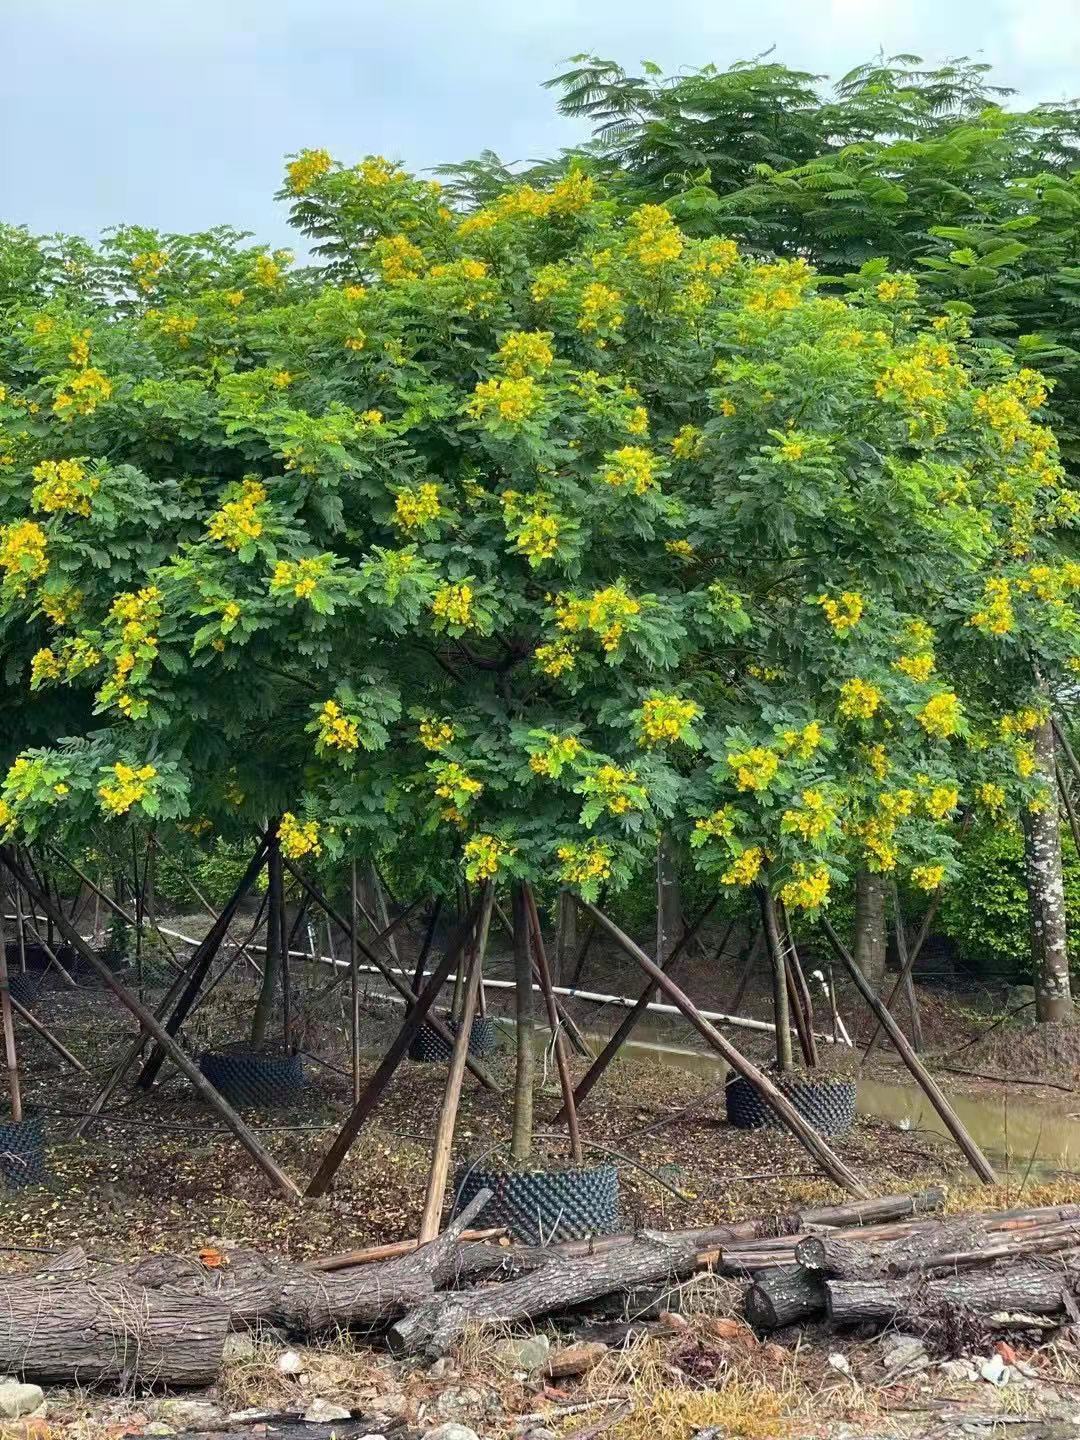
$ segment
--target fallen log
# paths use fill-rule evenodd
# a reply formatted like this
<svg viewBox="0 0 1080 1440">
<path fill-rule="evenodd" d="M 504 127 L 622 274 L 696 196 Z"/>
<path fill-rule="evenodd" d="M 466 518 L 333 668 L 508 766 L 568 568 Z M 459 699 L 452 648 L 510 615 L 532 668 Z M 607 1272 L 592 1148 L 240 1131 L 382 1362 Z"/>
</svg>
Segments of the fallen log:
<svg viewBox="0 0 1080 1440">
<path fill-rule="evenodd" d="M 775 1330 L 822 1313 L 826 1303 L 824 1278 L 820 1273 L 796 1264 L 776 1267 L 758 1275 L 744 1297 L 744 1311 L 747 1321 L 757 1330 Z"/>
<path fill-rule="evenodd" d="M 399 1355 L 421 1353 L 433 1356 L 444 1354 L 467 1327 L 506 1324 L 571 1308 L 614 1291 L 680 1276 L 696 1268 L 698 1248 L 695 1242 L 672 1243 L 667 1237 L 646 1232 L 626 1247 L 596 1255 L 570 1258 L 554 1257 L 539 1269 L 503 1284 L 485 1284 L 471 1290 L 439 1295 L 413 1310 L 392 1325 L 387 1335 L 392 1352 Z"/>
<path fill-rule="evenodd" d="M 228 1308 L 202 1296 L 196 1297 L 169 1290 L 146 1290 L 122 1275 L 92 1276 L 83 1252 L 74 1250 L 37 1275 L 5 1277 L 0 1283 L 0 1372 L 40 1383 L 94 1384 L 139 1382 L 179 1388 L 209 1385 L 219 1373 L 229 1321 Z"/>
<path fill-rule="evenodd" d="M 859 1280 L 826 1280 L 826 1310 L 833 1323 L 841 1327 L 870 1324 L 880 1327 L 894 1323 L 923 1327 L 941 1320 L 949 1310 L 986 1318 L 1015 1312 L 1036 1316 L 1066 1314 L 1075 1307 L 1079 1279 L 1080 1251 L 1073 1249 L 1047 1261 L 1028 1261 L 1004 1267 L 974 1270 L 946 1278 L 928 1279 L 920 1275 Z"/>
</svg>

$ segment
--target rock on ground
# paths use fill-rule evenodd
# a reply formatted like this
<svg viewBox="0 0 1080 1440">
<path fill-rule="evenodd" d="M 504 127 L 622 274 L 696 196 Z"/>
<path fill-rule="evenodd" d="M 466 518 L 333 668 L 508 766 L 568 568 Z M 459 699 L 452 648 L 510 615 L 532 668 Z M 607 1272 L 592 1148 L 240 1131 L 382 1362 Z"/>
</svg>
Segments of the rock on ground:
<svg viewBox="0 0 1080 1440">
<path fill-rule="evenodd" d="M 10 1380 L 0 1383 L 0 1419 L 16 1419 L 32 1413 L 44 1403 L 44 1393 L 41 1386 Z"/>
</svg>

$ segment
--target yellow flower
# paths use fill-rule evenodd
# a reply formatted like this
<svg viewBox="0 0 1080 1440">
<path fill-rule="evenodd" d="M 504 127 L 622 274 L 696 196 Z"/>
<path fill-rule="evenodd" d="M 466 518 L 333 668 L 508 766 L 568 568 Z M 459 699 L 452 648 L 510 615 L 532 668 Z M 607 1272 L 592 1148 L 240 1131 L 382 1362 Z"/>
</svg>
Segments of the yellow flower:
<svg viewBox="0 0 1080 1440">
<path fill-rule="evenodd" d="M 580 886 L 594 884 L 610 877 L 613 851 L 610 845 L 594 840 L 590 840 L 583 843 L 571 842 L 558 847 L 557 856 L 560 862 L 560 877 L 565 883 Z"/>
<path fill-rule="evenodd" d="M 517 380 L 529 375 L 541 374 L 550 368 L 554 358 L 552 347 L 553 336 L 551 332 L 525 332 L 519 331 L 509 334 L 498 350 L 496 358 L 508 376 Z"/>
<path fill-rule="evenodd" d="M 806 840 L 814 840 L 828 833 L 835 826 L 839 813 L 828 801 L 821 791 L 809 787 L 801 792 L 801 808 L 788 808 L 782 815 L 781 830 L 786 833 L 796 833 Z"/>
<path fill-rule="evenodd" d="M 803 760 L 810 759 L 822 743 L 822 730 L 817 720 L 810 722 L 800 730 L 791 729 L 783 732 L 781 737 L 783 749 L 789 752 L 796 758 Z"/>
<path fill-rule="evenodd" d="M 957 734 L 962 718 L 962 710 L 958 698 L 953 692 L 943 691 L 933 696 L 918 714 L 916 718 L 928 735 L 943 739 Z"/>
<path fill-rule="evenodd" d="M 745 752 L 731 753 L 727 756 L 727 763 L 736 773 L 737 788 L 741 791 L 765 791 L 775 775 L 778 767 L 778 758 L 775 752 L 763 746 L 754 746 Z"/>
<path fill-rule="evenodd" d="M 681 428 L 672 441 L 671 446 L 672 452 L 676 458 L 683 459 L 697 458 L 701 453 L 704 447 L 704 436 L 701 428 L 688 424 Z"/>
<path fill-rule="evenodd" d="M 1004 808 L 1006 798 L 1004 788 L 996 783 L 988 782 L 983 782 L 975 788 L 975 797 L 977 802 L 992 812 L 998 812 Z"/>
<path fill-rule="evenodd" d="M 253 276 L 255 283 L 265 288 L 273 288 L 281 282 L 281 269 L 277 262 L 268 255 L 260 255 L 255 260 L 253 272 Z"/>
<path fill-rule="evenodd" d="M 99 370 L 93 367 L 87 367 L 61 386 L 55 396 L 53 410 L 63 418 L 70 419 L 75 415 L 86 416 L 93 414 L 99 404 L 109 399 L 112 393 L 112 382 Z"/>
<path fill-rule="evenodd" d="M 648 413 L 644 406 L 639 405 L 633 408 L 626 422 L 626 429 L 628 433 L 635 435 L 647 435 L 649 427 L 649 418 Z"/>
<path fill-rule="evenodd" d="M 882 697 L 880 692 L 874 685 L 855 677 L 844 682 L 841 686 L 839 708 L 841 714 L 854 719 L 869 719 L 875 714 L 880 705 Z"/>
<path fill-rule="evenodd" d="M 955 787 L 943 785 L 934 787 L 924 799 L 924 806 L 928 815 L 935 820 L 943 820 L 955 809 L 959 801 L 959 792 Z"/>
<path fill-rule="evenodd" d="M 791 909 L 816 910 L 829 901 L 830 879 L 828 870 L 822 865 L 812 869 L 802 862 L 796 862 L 793 868 L 793 878 L 781 887 L 780 898 L 784 905 Z"/>
<path fill-rule="evenodd" d="M 858 592 L 843 592 L 838 599 L 834 599 L 825 594 L 818 597 L 817 603 L 822 607 L 829 623 L 837 634 L 844 634 L 858 623 L 864 611 L 864 599 Z"/>
<path fill-rule="evenodd" d="M 933 672 L 935 668 L 935 659 L 933 654 L 927 650 L 916 654 L 902 656 L 893 663 L 893 669 L 905 674 L 918 683 L 925 683 Z"/>
<path fill-rule="evenodd" d="M 343 712 L 335 700 L 329 699 L 324 704 L 319 714 L 318 721 L 319 725 L 318 740 L 321 745 L 327 748 L 351 752 L 357 750 L 359 743 L 359 732 L 358 723 Z"/>
<path fill-rule="evenodd" d="M 584 790 L 585 794 L 594 795 L 602 803 L 609 814 L 617 817 L 644 808 L 647 798 L 644 788 L 639 784 L 636 771 L 605 763 L 592 773 L 586 776 Z"/>
<path fill-rule="evenodd" d="M 383 280 L 389 283 L 398 283 L 416 278 L 423 270 L 424 258 L 422 250 L 401 233 L 378 240 L 372 250 L 372 258 Z"/>
<path fill-rule="evenodd" d="M 605 455 L 606 464 L 600 475 L 601 481 L 615 489 L 629 489 L 636 495 L 641 495 L 656 486 L 657 458 L 650 452 L 640 447 L 626 446 Z"/>
<path fill-rule="evenodd" d="M 512 855 L 513 849 L 491 834 L 479 834 L 467 841 L 463 851 L 466 877 L 471 881 L 490 879 L 496 875 L 508 856 Z"/>
<path fill-rule="evenodd" d="M 286 167 L 287 179 L 287 188 L 295 195 L 304 195 L 317 180 L 330 171 L 333 163 L 329 154 L 325 149 L 305 149 Z"/>
<path fill-rule="evenodd" d="M 694 546 L 684 538 L 665 541 L 665 548 L 667 552 L 681 559 L 688 560 L 693 558 L 695 554 Z"/>
<path fill-rule="evenodd" d="M 315 593 L 319 583 L 329 572 L 331 564 L 331 556 L 320 556 L 301 559 L 295 562 L 281 561 L 276 562 L 270 582 L 271 591 L 291 590 L 297 599 L 306 599 Z"/>
<path fill-rule="evenodd" d="M 366 337 L 363 331 L 358 330 L 346 338 L 344 343 L 346 348 L 354 352 L 358 352 L 364 349 L 366 345 Z"/>
<path fill-rule="evenodd" d="M 455 732 L 452 725 L 445 720 L 426 719 L 420 722 L 419 731 L 420 742 L 428 751 L 439 752 L 452 742 L 455 736 Z"/>
<path fill-rule="evenodd" d="M 362 181 L 373 188 L 381 188 L 389 184 L 395 179 L 401 176 L 403 172 L 391 162 L 381 155 L 367 156 L 356 169 Z"/>
<path fill-rule="evenodd" d="M 682 699 L 676 695 L 664 695 L 655 693 L 644 702 L 638 715 L 639 744 L 646 747 L 673 742 L 682 739 L 686 730 L 702 713 L 700 708 L 695 702 Z"/>
<path fill-rule="evenodd" d="M 581 296 L 578 328 L 586 333 L 604 330 L 615 330 L 622 326 L 625 319 L 622 307 L 623 294 L 602 282 L 594 281 L 585 286 Z"/>
<path fill-rule="evenodd" d="M 29 583 L 47 574 L 48 563 L 45 531 L 33 521 L 21 521 L 0 528 L 0 570 L 4 571 L 4 584 L 18 596 L 25 596 Z"/>
<path fill-rule="evenodd" d="M 531 564 L 535 565 L 552 558 L 557 553 L 560 534 L 559 518 L 545 509 L 538 508 L 523 518 L 513 534 L 516 548 L 528 557 Z"/>
<path fill-rule="evenodd" d="M 89 339 L 92 331 L 86 329 L 81 334 L 77 334 L 72 337 L 68 358 L 71 364 L 78 368 L 83 368 L 88 365 L 90 356 Z"/>
<path fill-rule="evenodd" d="M 144 799 L 150 788 L 149 784 L 157 775 L 156 767 L 149 764 L 136 768 L 118 761 L 112 768 L 116 784 L 102 783 L 98 788 L 98 795 L 107 814 L 113 817 L 127 813 L 133 805 Z"/>
<path fill-rule="evenodd" d="M 45 647 L 38 650 L 31 659 L 31 688 L 36 689 L 46 683 L 60 679 L 65 671 L 59 656 L 50 648 Z"/>
<path fill-rule="evenodd" d="M 407 532 L 433 523 L 439 519 L 442 513 L 438 487 L 435 483 L 423 482 L 419 486 L 403 488 L 396 497 L 394 521 Z"/>
<path fill-rule="evenodd" d="M 563 768 L 581 755 L 584 747 L 576 736 L 547 733 L 544 738 L 545 748 L 530 755 L 529 766 L 534 773 L 551 778 L 557 778 Z M 632 778 L 634 772 L 627 772 Z"/>
<path fill-rule="evenodd" d="M 263 484 L 253 477 L 246 477 L 242 482 L 237 497 L 225 502 L 210 518 L 207 527 L 207 534 L 211 540 L 218 541 L 231 551 L 237 552 L 245 545 L 261 536 L 265 526 L 261 509 L 267 498 L 267 492 Z"/>
<path fill-rule="evenodd" d="M 245 292 L 242 290 L 234 290 L 225 293 L 225 300 L 232 308 L 237 309 L 242 305 L 245 298 Z"/>
<path fill-rule="evenodd" d="M 904 275 L 897 277 L 891 276 L 881 281 L 878 285 L 876 290 L 877 298 L 886 303 L 892 303 L 899 300 L 912 299 L 917 296 L 917 286 L 913 277 Z"/>
<path fill-rule="evenodd" d="M 922 865 L 914 867 L 911 872 L 912 883 L 926 892 L 932 892 L 938 889 L 944 880 L 945 868 L 941 863 L 931 865 Z"/>
<path fill-rule="evenodd" d="M 65 512 L 86 516 L 90 515 L 91 497 L 100 489 L 100 478 L 96 475 L 89 475 L 81 461 L 74 459 L 43 461 L 33 468 L 33 479 L 38 482 L 30 495 L 33 507 L 50 513 Z"/>
<path fill-rule="evenodd" d="M 438 588 L 432 600 L 431 608 L 434 615 L 445 624 L 466 626 L 470 623 L 474 593 L 472 588 L 467 582 L 445 583 Z"/>
<path fill-rule="evenodd" d="M 694 829 L 696 837 L 700 837 L 698 844 L 709 838 L 726 838 L 733 834 L 734 828 L 734 818 L 730 807 L 725 806 L 716 810 L 706 817 L 698 818 L 695 822 Z"/>
<path fill-rule="evenodd" d="M 466 413 L 479 420 L 496 421 L 509 426 L 516 426 L 529 419 L 539 408 L 543 398 L 534 376 L 526 375 L 519 377 L 496 377 L 478 383 L 471 398 L 465 406 Z"/>
<path fill-rule="evenodd" d="M 653 268 L 677 261 L 684 248 L 684 237 L 677 227 L 669 211 L 663 205 L 641 205 L 629 216 L 629 225 L 632 233 L 627 245 L 627 254 L 644 267 Z"/>
<path fill-rule="evenodd" d="M 752 884 L 757 878 L 763 866 L 765 857 L 761 847 L 753 846 L 744 849 L 721 875 L 721 884 L 733 886 L 746 886 Z"/>
<path fill-rule="evenodd" d="M 282 854 L 288 859 L 298 860 L 309 854 L 317 856 L 323 852 L 319 836 L 319 827 L 317 821 L 302 822 L 291 812 L 285 812 L 280 819 L 278 830 L 278 837 Z"/>
<path fill-rule="evenodd" d="M 889 775 L 890 765 L 884 745 L 880 742 L 864 747 L 863 752 L 872 773 L 877 780 L 883 780 Z"/>
<path fill-rule="evenodd" d="M 271 385 L 276 389 L 281 389 L 288 388 L 292 383 L 295 378 L 292 373 L 284 369 L 279 369 L 272 372 L 270 376 Z"/>
<path fill-rule="evenodd" d="M 571 641 L 562 638 L 554 642 L 538 646 L 534 652 L 534 659 L 538 667 L 547 675 L 557 678 L 573 670 L 576 663 L 576 648 Z"/>
</svg>

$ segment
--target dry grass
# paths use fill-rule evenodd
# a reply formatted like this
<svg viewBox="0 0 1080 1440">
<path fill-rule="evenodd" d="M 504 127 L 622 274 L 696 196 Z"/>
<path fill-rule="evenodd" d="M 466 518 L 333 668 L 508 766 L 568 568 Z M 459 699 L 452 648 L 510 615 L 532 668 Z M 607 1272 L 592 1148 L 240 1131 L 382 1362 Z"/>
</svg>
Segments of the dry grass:
<svg viewBox="0 0 1080 1440">
<path fill-rule="evenodd" d="M 950 1189 L 946 1199 L 945 1214 L 957 1214 L 974 1211 L 993 1211 L 1020 1208 L 1033 1208 L 1080 1203 L 1080 1176 L 1066 1176 L 1050 1181 L 1026 1181 L 1021 1174 L 998 1185 L 967 1185 Z"/>
<path fill-rule="evenodd" d="M 221 1404 L 228 1409 L 259 1408 L 270 1410 L 295 1410 L 299 1398 L 304 1405 L 319 1397 L 369 1410 L 377 1409 L 379 1395 L 401 1392 L 402 1382 L 390 1360 L 344 1334 L 310 1346 L 296 1347 L 303 1363 L 304 1384 L 300 1387 L 298 1377 L 280 1373 L 275 1362 L 285 1348 L 279 1341 L 257 1341 L 252 1356 L 226 1361 L 215 1387 Z"/>
</svg>

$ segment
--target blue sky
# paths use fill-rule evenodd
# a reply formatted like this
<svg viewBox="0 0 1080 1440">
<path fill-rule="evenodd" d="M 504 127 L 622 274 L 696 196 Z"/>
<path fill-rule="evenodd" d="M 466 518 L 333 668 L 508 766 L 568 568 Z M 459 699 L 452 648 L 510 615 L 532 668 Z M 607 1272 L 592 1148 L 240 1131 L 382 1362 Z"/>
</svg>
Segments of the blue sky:
<svg viewBox="0 0 1080 1440">
<path fill-rule="evenodd" d="M 109 223 L 130 220 L 179 231 L 228 221 L 276 244 L 288 238 L 283 216 L 273 201 L 285 152 L 322 145 L 343 160 L 378 151 L 417 169 L 494 148 L 506 159 L 536 158 L 580 137 L 579 128 L 555 115 L 552 96 L 539 87 L 571 52 L 592 50 L 632 66 L 646 56 L 668 67 L 725 64 L 769 49 L 792 66 L 836 74 L 879 51 L 905 50 L 935 59 L 966 53 L 988 60 L 1025 100 L 1064 98 L 1080 92 L 1080 0 L 758 0 L 736 7 L 722 0 L 332 0 L 0 0 L 0 28 L 7 62 L 0 102 L 0 217 L 40 230 L 94 234 Z"/>
</svg>

